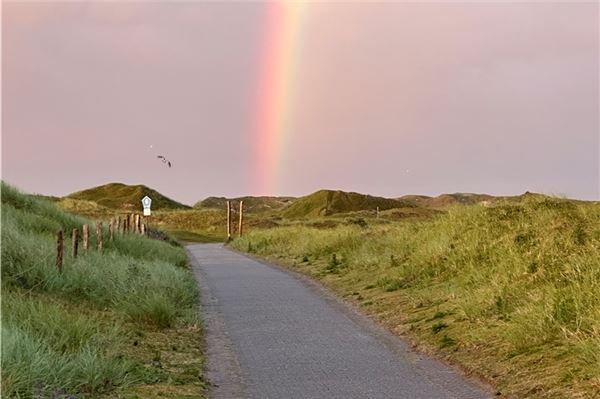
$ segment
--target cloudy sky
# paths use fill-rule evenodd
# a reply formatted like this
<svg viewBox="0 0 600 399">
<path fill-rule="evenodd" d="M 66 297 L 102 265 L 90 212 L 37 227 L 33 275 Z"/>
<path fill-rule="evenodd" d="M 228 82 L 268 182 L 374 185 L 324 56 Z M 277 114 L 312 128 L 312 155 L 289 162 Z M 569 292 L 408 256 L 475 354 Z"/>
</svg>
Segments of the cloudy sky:
<svg viewBox="0 0 600 399">
<path fill-rule="evenodd" d="M 389 196 L 451 192 L 484 192 L 494 194 L 518 194 L 527 190 L 600 200 L 599 144 L 599 3 L 500 2 L 386 3 L 306 2 L 284 54 L 290 54 L 285 77 L 287 125 L 278 133 L 284 138 L 268 155 L 277 161 L 270 165 L 268 187 L 257 183 L 266 172 L 257 167 L 257 103 L 261 102 L 267 44 L 277 32 L 267 27 L 273 2 L 164 2 L 76 2 L 64 3 L 4 2 L 2 13 L 2 178 L 26 191 L 58 195 L 113 181 L 151 186 L 179 201 L 191 203 L 209 195 L 306 194 L 325 187 Z M 174 163 L 170 170 L 155 157 L 162 153 Z"/>
</svg>

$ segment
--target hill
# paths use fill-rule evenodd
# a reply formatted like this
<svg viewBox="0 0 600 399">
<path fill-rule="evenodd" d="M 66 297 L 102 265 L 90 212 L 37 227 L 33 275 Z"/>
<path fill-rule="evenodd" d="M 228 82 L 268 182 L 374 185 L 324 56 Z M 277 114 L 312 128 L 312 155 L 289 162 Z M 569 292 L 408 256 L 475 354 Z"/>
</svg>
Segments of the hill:
<svg viewBox="0 0 600 399">
<path fill-rule="evenodd" d="M 104 207 L 114 209 L 125 209 L 130 210 L 141 209 L 141 199 L 147 195 L 152 199 L 152 210 L 179 209 L 189 209 L 190 207 L 173 200 L 163 195 L 157 191 L 144 185 L 128 185 L 121 183 L 111 183 L 72 193 L 66 197 L 79 200 L 92 201 Z"/>
<path fill-rule="evenodd" d="M 451 194 L 443 194 L 436 197 L 425 196 L 423 195 L 407 195 L 397 198 L 400 200 L 407 201 L 417 206 L 435 209 L 441 209 L 456 205 L 472 205 L 494 201 L 497 197 L 485 194 L 465 193 L 455 193 Z"/>
<path fill-rule="evenodd" d="M 381 211 L 396 208 L 414 207 L 416 206 L 406 201 L 372 196 L 358 193 L 328 190 L 321 190 L 307 196 L 298 199 L 282 212 L 282 216 L 288 218 L 299 218 L 325 216 L 336 214 L 368 210 L 375 210 L 378 206 Z"/>
<path fill-rule="evenodd" d="M 438 210 L 443 210 L 456 205 L 474 205 L 481 204 L 486 205 L 493 204 L 497 205 L 504 204 L 519 204 L 530 201 L 536 201 L 553 198 L 545 194 L 533 193 L 528 191 L 520 195 L 510 196 L 494 196 L 487 194 L 465 193 L 442 194 L 436 197 L 421 195 L 405 195 L 396 199 L 406 201 L 416 206 Z M 587 202 L 577 200 L 569 199 L 572 202 Z"/>
<path fill-rule="evenodd" d="M 195 209 L 217 209 L 221 210 L 226 208 L 226 203 L 228 200 L 232 202 L 233 206 L 238 206 L 239 201 L 244 201 L 244 208 L 247 213 L 256 213 L 280 210 L 290 205 L 296 198 L 292 197 L 277 197 L 261 196 L 257 197 L 253 196 L 245 196 L 243 197 L 232 198 L 218 197 L 209 197 L 193 205 Z"/>
</svg>

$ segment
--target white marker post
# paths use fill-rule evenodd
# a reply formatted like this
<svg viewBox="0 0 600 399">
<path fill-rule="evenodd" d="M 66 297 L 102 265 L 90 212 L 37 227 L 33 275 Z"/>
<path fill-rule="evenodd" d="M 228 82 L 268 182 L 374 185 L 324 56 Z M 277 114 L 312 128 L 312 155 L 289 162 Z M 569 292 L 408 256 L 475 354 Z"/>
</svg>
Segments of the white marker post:
<svg viewBox="0 0 600 399">
<path fill-rule="evenodd" d="M 141 200 L 143 207 L 143 215 L 149 219 L 149 217 L 151 214 L 151 203 L 152 201 L 150 197 L 146 196 Z M 145 225 L 143 228 L 143 234 L 149 234 L 148 230 L 148 226 L 144 224 Z"/>
<path fill-rule="evenodd" d="M 151 214 L 151 204 L 152 200 L 147 196 L 146 196 L 140 201 L 142 201 L 143 209 L 143 215 L 146 216 L 150 216 Z"/>
</svg>

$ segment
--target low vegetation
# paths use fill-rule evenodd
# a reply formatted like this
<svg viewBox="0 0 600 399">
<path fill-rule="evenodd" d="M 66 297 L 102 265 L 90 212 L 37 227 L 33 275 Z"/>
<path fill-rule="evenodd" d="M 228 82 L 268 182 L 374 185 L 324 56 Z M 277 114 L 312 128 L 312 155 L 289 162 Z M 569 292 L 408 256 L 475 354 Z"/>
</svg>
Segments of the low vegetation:
<svg viewBox="0 0 600 399">
<path fill-rule="evenodd" d="M 438 354 L 493 383 L 502 395 L 527 398 L 577 398 L 600 397 L 600 234 L 600 204 L 549 197 L 533 193 L 512 197 L 495 197 L 483 194 L 455 193 L 432 197 L 411 195 L 393 199 L 329 190 L 322 190 L 302 198 L 246 197 L 245 236 L 231 244 L 238 249 L 279 261 L 324 283 L 359 306 L 394 332 L 408 337 L 423 350 Z M 161 209 L 153 214 L 150 225 L 169 231 L 182 241 L 225 241 L 225 198 L 210 197 L 190 209 Z M 107 220 L 124 210 L 100 205 L 93 200 L 54 199 L 60 206 L 81 214 Z M 233 199 L 233 236 L 237 236 L 237 201 Z"/>
<path fill-rule="evenodd" d="M 413 207 L 413 205 L 403 201 L 393 199 L 378 197 L 362 194 L 328 190 L 321 190 L 297 200 L 281 213 L 283 217 L 291 219 L 327 216 L 340 213 L 345 213 L 366 210 L 371 210 L 375 211 L 378 207 L 381 210 L 404 207 Z"/>
<path fill-rule="evenodd" d="M 291 197 L 275 197 L 261 196 L 259 197 L 249 196 L 232 198 L 218 197 L 209 197 L 201 201 L 197 202 L 194 206 L 195 209 L 214 209 L 221 210 L 226 209 L 226 202 L 229 200 L 232 206 L 237 206 L 241 200 L 244 202 L 244 208 L 247 213 L 266 213 L 275 211 L 279 211 L 285 208 L 295 201 L 295 198 Z"/>
<path fill-rule="evenodd" d="M 62 273 L 55 268 L 55 232 L 60 229 L 67 233 L 90 221 L 65 212 L 49 201 L 24 194 L 3 183 L 2 188 L 2 396 L 19 398 L 62 397 L 202 397 L 204 390 L 202 375 L 201 333 L 197 313 L 197 290 L 193 277 L 187 267 L 186 255 L 182 247 L 132 234 L 117 234 L 112 242 L 105 239 L 102 254 L 94 249 L 75 258 L 70 257 L 70 240 L 65 241 L 65 257 Z M 148 387 L 152 387 L 153 396 L 147 395 Z M 96 247 L 93 238 L 90 247 Z"/>
<path fill-rule="evenodd" d="M 232 243 L 235 248 L 280 261 L 296 270 L 321 280 L 341 295 L 350 299 L 393 331 L 409 337 L 424 350 L 437 353 L 492 382 L 503 396 L 529 398 L 591 398 L 600 393 L 600 204 L 579 202 L 529 195 L 517 200 L 497 201 L 491 206 L 476 205 L 452 207 L 446 212 L 424 219 L 409 218 L 394 222 L 364 217 L 361 223 L 336 223 L 328 227 L 296 223 L 269 229 L 255 229 Z"/>
<path fill-rule="evenodd" d="M 67 198 L 78 200 L 91 201 L 103 207 L 115 209 L 129 209 L 134 210 L 139 208 L 141 199 L 145 196 L 152 198 L 152 204 L 154 208 L 163 209 L 189 209 L 190 207 L 173 200 L 146 186 L 142 185 L 128 185 L 120 183 L 110 183 L 104 185 L 95 187 L 74 193 L 70 194 Z"/>
</svg>

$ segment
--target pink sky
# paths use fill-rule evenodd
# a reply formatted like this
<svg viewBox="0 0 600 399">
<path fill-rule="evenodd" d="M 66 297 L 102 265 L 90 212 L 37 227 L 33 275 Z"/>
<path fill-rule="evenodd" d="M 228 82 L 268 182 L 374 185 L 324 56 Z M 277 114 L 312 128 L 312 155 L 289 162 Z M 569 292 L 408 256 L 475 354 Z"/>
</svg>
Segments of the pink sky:
<svg viewBox="0 0 600 399">
<path fill-rule="evenodd" d="M 487 3 L 311 3 L 306 10 L 295 67 L 293 108 L 286 146 L 279 151 L 277 193 L 257 192 L 252 150 L 255 103 L 265 38 L 264 24 L 268 3 L 151 2 L 63 3 L 3 2 L 2 19 L 2 178 L 26 191 L 60 195 L 108 182 L 143 183 L 187 204 L 210 195 L 280 194 L 301 196 L 321 188 L 343 189 L 387 196 L 465 191 L 515 195 L 526 190 L 599 200 L 599 8 L 597 3 Z M 175 165 L 170 170 L 154 158 L 161 152 Z"/>
</svg>

